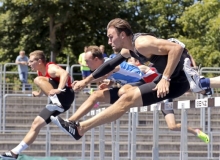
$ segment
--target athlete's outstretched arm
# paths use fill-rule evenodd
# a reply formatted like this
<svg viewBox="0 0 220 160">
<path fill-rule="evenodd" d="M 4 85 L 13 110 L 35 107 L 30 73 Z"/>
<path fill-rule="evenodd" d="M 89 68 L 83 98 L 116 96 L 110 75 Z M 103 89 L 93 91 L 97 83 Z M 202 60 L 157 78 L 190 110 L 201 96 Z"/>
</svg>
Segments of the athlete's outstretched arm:
<svg viewBox="0 0 220 160">
<path fill-rule="evenodd" d="M 75 83 L 73 83 L 73 88 L 75 91 L 79 91 L 81 90 L 89 83 L 93 80 L 98 78 L 104 76 L 110 72 L 115 69 L 116 65 L 117 66 L 125 60 L 127 59 L 128 55 L 126 55 L 122 53 L 118 54 L 117 56 L 110 60 L 104 63 L 89 76 L 83 80 L 79 81 Z M 129 50 L 125 50 L 127 51 Z M 127 53 L 129 52 L 125 52 Z"/>
<path fill-rule="evenodd" d="M 106 79 L 112 75 L 114 73 L 119 71 L 120 69 L 120 65 L 117 66 L 110 72 L 104 76 L 98 78 L 91 81 L 91 83 L 95 83 L 100 82 Z"/>
</svg>

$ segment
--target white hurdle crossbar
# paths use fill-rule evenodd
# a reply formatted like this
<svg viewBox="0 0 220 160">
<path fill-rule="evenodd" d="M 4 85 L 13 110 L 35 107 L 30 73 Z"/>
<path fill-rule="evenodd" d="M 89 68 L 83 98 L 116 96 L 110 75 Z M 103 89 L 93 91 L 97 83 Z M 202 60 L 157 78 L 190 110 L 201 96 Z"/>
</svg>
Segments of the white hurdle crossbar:
<svg viewBox="0 0 220 160">
<path fill-rule="evenodd" d="M 152 156 L 152 160 L 159 159 L 159 149 L 158 145 L 159 131 L 158 124 L 159 126 L 159 118 L 158 111 L 161 110 L 166 110 L 181 109 L 181 138 L 180 143 L 181 141 L 180 148 L 180 160 L 188 160 L 187 133 L 187 109 L 196 108 L 220 107 L 220 97 L 211 97 L 209 98 L 198 99 L 192 100 L 177 101 L 169 102 L 163 102 L 151 105 L 150 106 L 134 107 L 130 109 L 129 117 L 130 117 L 132 124 L 131 129 L 131 133 L 127 133 L 132 135 L 128 136 L 130 141 L 131 146 L 129 147 L 130 151 L 131 154 L 128 153 L 128 158 L 132 160 L 136 160 L 136 140 L 135 135 L 136 137 L 136 131 L 135 127 L 136 127 L 137 112 L 144 112 L 153 111 L 153 139 Z M 119 129 L 119 125 L 112 133 L 113 134 L 113 132 L 117 132 L 116 134 L 116 139 L 113 138 L 115 150 L 113 149 L 116 152 L 112 156 L 113 159 L 118 160 L 119 158 L 118 150 L 119 140 L 117 136 L 119 133 L 120 127 Z M 100 108 L 98 109 L 93 110 L 87 115 L 96 115 L 93 113 L 97 113 L 106 108 Z M 112 129 L 114 129 L 113 125 L 112 123 Z M 213 156 L 209 154 L 209 157 Z M 102 155 L 102 158 L 104 158 L 104 155 Z M 130 123 L 130 119 L 129 122 L 127 123 Z M 97 112 L 95 111 L 98 110 Z"/>
</svg>

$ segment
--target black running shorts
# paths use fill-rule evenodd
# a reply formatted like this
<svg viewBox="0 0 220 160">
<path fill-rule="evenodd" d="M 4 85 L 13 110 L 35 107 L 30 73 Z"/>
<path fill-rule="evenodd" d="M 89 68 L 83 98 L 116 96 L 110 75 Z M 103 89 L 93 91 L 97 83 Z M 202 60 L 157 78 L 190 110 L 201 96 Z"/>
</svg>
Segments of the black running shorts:
<svg viewBox="0 0 220 160">
<path fill-rule="evenodd" d="M 114 103 L 119 99 L 118 92 L 120 88 L 116 87 L 111 88 L 109 89 L 110 97 L 110 104 L 113 104 Z"/>
<path fill-rule="evenodd" d="M 68 110 L 71 106 L 72 102 L 73 104 L 75 94 L 74 93 L 73 89 L 69 87 L 65 87 L 65 92 L 61 92 L 60 94 L 57 94 L 57 96 L 60 102 L 64 109 L 64 112 Z M 51 122 L 50 117 L 51 115 L 56 116 L 62 113 L 57 111 L 52 111 L 52 112 L 48 110 L 45 107 L 39 114 L 39 116 L 43 118 L 47 124 Z M 59 83 L 51 79 L 49 79 L 49 82 L 55 89 L 58 88 Z M 52 103 L 51 101 L 50 103 Z"/>
<path fill-rule="evenodd" d="M 164 117 L 168 114 L 174 114 L 174 110 L 161 110 L 161 111 L 164 116 Z"/>
<path fill-rule="evenodd" d="M 179 75 L 172 79 L 171 78 L 169 92 L 165 97 L 161 98 L 157 98 L 157 91 L 153 91 L 152 89 L 156 87 L 156 85 L 159 81 L 160 80 L 149 83 L 144 84 L 140 86 L 137 87 L 141 90 L 140 91 L 142 96 L 143 107 L 144 106 L 150 105 L 155 103 L 160 102 L 166 99 L 173 99 L 178 97 L 182 95 L 187 91 L 190 89 L 189 83 L 185 75 L 184 71 L 180 71 Z"/>
<path fill-rule="evenodd" d="M 139 86 L 147 83 L 143 80 L 140 80 L 140 81 L 132 83 L 129 83 L 130 85 L 135 86 Z M 174 114 L 174 110 L 161 110 L 161 111 L 164 116 L 164 117 L 168 114 Z M 172 102 L 172 99 L 170 99 L 169 102 Z"/>
<path fill-rule="evenodd" d="M 174 114 L 174 110 L 161 110 L 161 111 L 164 116 L 164 117 L 168 114 Z M 165 101 L 169 102 L 173 102 L 173 100 L 172 99 L 168 99 Z"/>
</svg>

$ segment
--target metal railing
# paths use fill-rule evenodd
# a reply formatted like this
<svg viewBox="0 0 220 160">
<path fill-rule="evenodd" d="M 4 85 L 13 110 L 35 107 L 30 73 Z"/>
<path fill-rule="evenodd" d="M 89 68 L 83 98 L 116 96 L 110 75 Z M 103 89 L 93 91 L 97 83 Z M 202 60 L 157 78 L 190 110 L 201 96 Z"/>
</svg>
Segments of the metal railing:
<svg viewBox="0 0 220 160">
<path fill-rule="evenodd" d="M 129 115 L 129 123 L 131 124 L 131 128 L 128 127 L 128 159 L 136 160 L 136 138 L 137 134 L 136 130 L 137 124 L 138 112 L 149 111 L 147 108 L 141 107 L 139 111 L 136 107 L 131 109 Z M 0 88 L 0 93 L 4 93 L 0 97 L 1 99 L 0 104 L 3 99 L 3 103 L 0 107 L 0 131 L 4 133 L 5 131 L 5 118 L 6 98 L 11 96 L 15 96 L 30 97 L 30 94 L 5 94 L 5 78 L 6 74 L 17 74 L 17 72 L 6 71 L 6 67 L 1 71 L 2 68 L 0 64 L 0 72 L 1 80 L 3 77 L 3 83 L 0 83 L 1 87 Z M 187 135 L 187 111 L 182 104 L 181 113 L 181 120 L 182 124 L 181 133 L 180 159 L 184 160 L 188 160 Z M 152 160 L 159 159 L 159 155 L 158 138 L 159 134 L 158 125 L 159 124 L 158 119 L 158 109 L 160 104 L 156 104 L 157 108 L 154 104 L 152 107 L 157 109 L 150 110 L 153 111 L 153 137 Z M 117 160 L 121 159 L 119 156 L 119 140 L 120 142 L 119 136 L 121 132 L 119 125 L 120 120 L 116 120 L 116 130 L 113 121 L 111 124 L 111 132 L 113 136 L 111 144 L 112 144 L 112 159 Z M 207 147 L 208 153 L 206 158 L 213 159 L 213 134 L 219 134 L 220 132 L 211 132 L 211 117 L 210 108 L 207 109 L 208 115 L 208 124 L 207 131 L 210 137 L 211 142 Z M 100 144 L 99 152 L 103 154 L 105 150 L 104 147 L 105 138 L 104 140 L 104 132 L 105 126 L 100 126 L 99 133 L 101 136 L 99 140 Z M 50 149 L 51 141 L 51 132 L 48 125 L 47 131 L 46 142 L 46 152 L 45 156 L 50 156 L 51 148 Z M 90 132 L 91 136 L 90 153 L 90 159 L 93 160 L 94 158 L 94 134 L 95 130 L 93 128 Z M 205 73 L 220 73 L 220 68 L 203 67 L 205 68 L 201 68 L 199 72 L 202 74 Z M 205 125 L 204 123 L 206 119 L 204 110 L 206 109 L 202 108 L 201 116 L 200 117 L 202 122 L 201 126 L 205 132 Z M 82 141 L 82 159 L 85 159 L 85 138 Z M 102 109 L 97 109 L 92 111 L 86 116 L 92 116 L 102 111 Z M 72 78 L 74 74 L 73 69 L 81 65 L 72 65 L 70 68 L 70 74 Z M 105 155 L 100 153 L 99 159 L 105 159 Z M 73 114 L 75 111 L 75 100 L 73 106 Z M 69 117 L 69 112 L 67 112 L 65 117 Z M 6 66 L 14 64 L 8 63 Z M 198 159 L 202 159 L 199 156 Z M 195 158 L 189 158 L 192 159 L 197 159 Z M 198 98 L 203 98 L 202 96 Z"/>
<path fill-rule="evenodd" d="M 130 146 L 130 151 L 127 152 L 132 154 L 128 154 L 128 158 L 134 160 L 136 159 L 136 120 L 138 112 L 143 111 L 151 111 L 148 106 L 144 106 L 146 107 L 142 107 L 138 110 L 137 108 L 132 108 L 130 114 L 131 112 L 131 115 L 128 122 L 132 122 L 131 131 L 126 133 L 131 134 L 130 141 L 128 138 L 128 142 L 131 147 Z M 181 142 L 180 159 L 188 160 L 187 139 L 187 113 L 185 109 L 188 108 L 186 104 L 190 102 L 188 101 L 182 101 L 181 107 L 182 105 L 183 109 L 182 107 L 181 120 L 182 124 L 181 133 Z M 158 108 L 162 109 L 160 105 L 161 104 L 157 104 L 157 107 L 153 106 L 151 106 L 151 108 L 155 108 L 153 112 L 153 123 L 154 121 L 153 130 L 153 138 L 152 159 L 154 160 L 158 158 L 159 157 L 158 136 L 159 132 L 158 131 Z M 120 130 L 119 124 L 120 120 L 116 120 L 116 129 L 115 131 L 113 126 L 111 133 L 117 134 L 115 140 L 113 139 L 114 146 L 115 150 L 113 151 L 114 155 L 113 156 L 116 160 L 120 159 L 119 154 L 119 143 L 120 141 L 119 136 L 121 131 Z M 5 110 L 6 98 L 10 96 L 28 96 L 26 97 L 32 96 L 29 94 L 7 94 L 4 96 L 3 103 L 3 124 L 0 125 L 3 126 L 2 131 L 4 134 L 5 130 Z M 94 159 L 94 135 L 95 129 L 91 129 L 91 142 L 90 155 L 92 158 L 89 159 Z M 48 129 L 46 147 L 47 148 L 46 153 L 47 156 L 50 155 L 50 138 L 51 134 L 49 128 Z M 212 159 L 213 155 L 212 142 L 212 132 L 209 133 L 211 142 L 210 143 L 210 149 L 208 149 L 208 153 L 207 157 Z M 106 129 L 102 125 L 100 130 L 99 128 L 99 135 L 102 135 L 99 139 L 100 141 L 100 146 L 103 146 L 105 141 L 103 137 L 103 134 L 104 130 Z M 102 109 L 103 108 L 91 111 L 88 115 L 91 116 L 98 114 Z M 100 153 L 104 153 L 104 147 L 100 147 L 99 150 Z M 105 159 L 104 154 L 100 154 L 100 159 Z M 84 155 L 85 158 L 85 152 L 83 155 L 83 149 L 82 151 L 82 156 Z M 216 135 L 219 132 L 215 132 Z M 217 96 L 218 100 L 220 99 Z"/>
</svg>

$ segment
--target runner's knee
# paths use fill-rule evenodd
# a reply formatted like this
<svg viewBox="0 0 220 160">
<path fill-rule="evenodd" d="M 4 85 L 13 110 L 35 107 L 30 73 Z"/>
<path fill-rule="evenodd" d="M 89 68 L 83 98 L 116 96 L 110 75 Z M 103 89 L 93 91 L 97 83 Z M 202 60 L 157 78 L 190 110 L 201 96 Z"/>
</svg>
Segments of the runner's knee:
<svg viewBox="0 0 220 160">
<path fill-rule="evenodd" d="M 134 103 L 136 99 L 135 98 L 135 93 L 134 95 L 135 91 L 134 89 L 130 89 L 127 93 L 127 90 L 122 96 L 121 94 L 120 101 L 123 105 L 119 105 L 122 107 L 126 110 L 129 109 L 129 108 L 134 106 Z"/>
<path fill-rule="evenodd" d="M 94 91 L 91 95 L 91 99 L 92 98 L 95 100 L 99 100 L 102 96 L 103 98 L 103 92 L 99 90 L 98 91 Z"/>
<path fill-rule="evenodd" d="M 34 83 L 39 86 L 41 83 L 46 81 L 45 77 L 38 76 L 38 78 L 37 76 L 34 80 Z"/>
<path fill-rule="evenodd" d="M 133 86 L 129 85 L 125 85 L 123 86 L 122 86 L 118 92 L 118 95 L 119 97 L 123 94 L 129 89 Z"/>
<path fill-rule="evenodd" d="M 173 123 L 168 125 L 169 130 L 174 131 L 177 129 L 177 125 Z"/>
<path fill-rule="evenodd" d="M 41 117 L 37 116 L 34 120 L 31 127 L 32 130 L 40 130 L 41 129 L 43 124 L 40 122 L 42 122 L 41 118 L 42 119 Z"/>
</svg>

